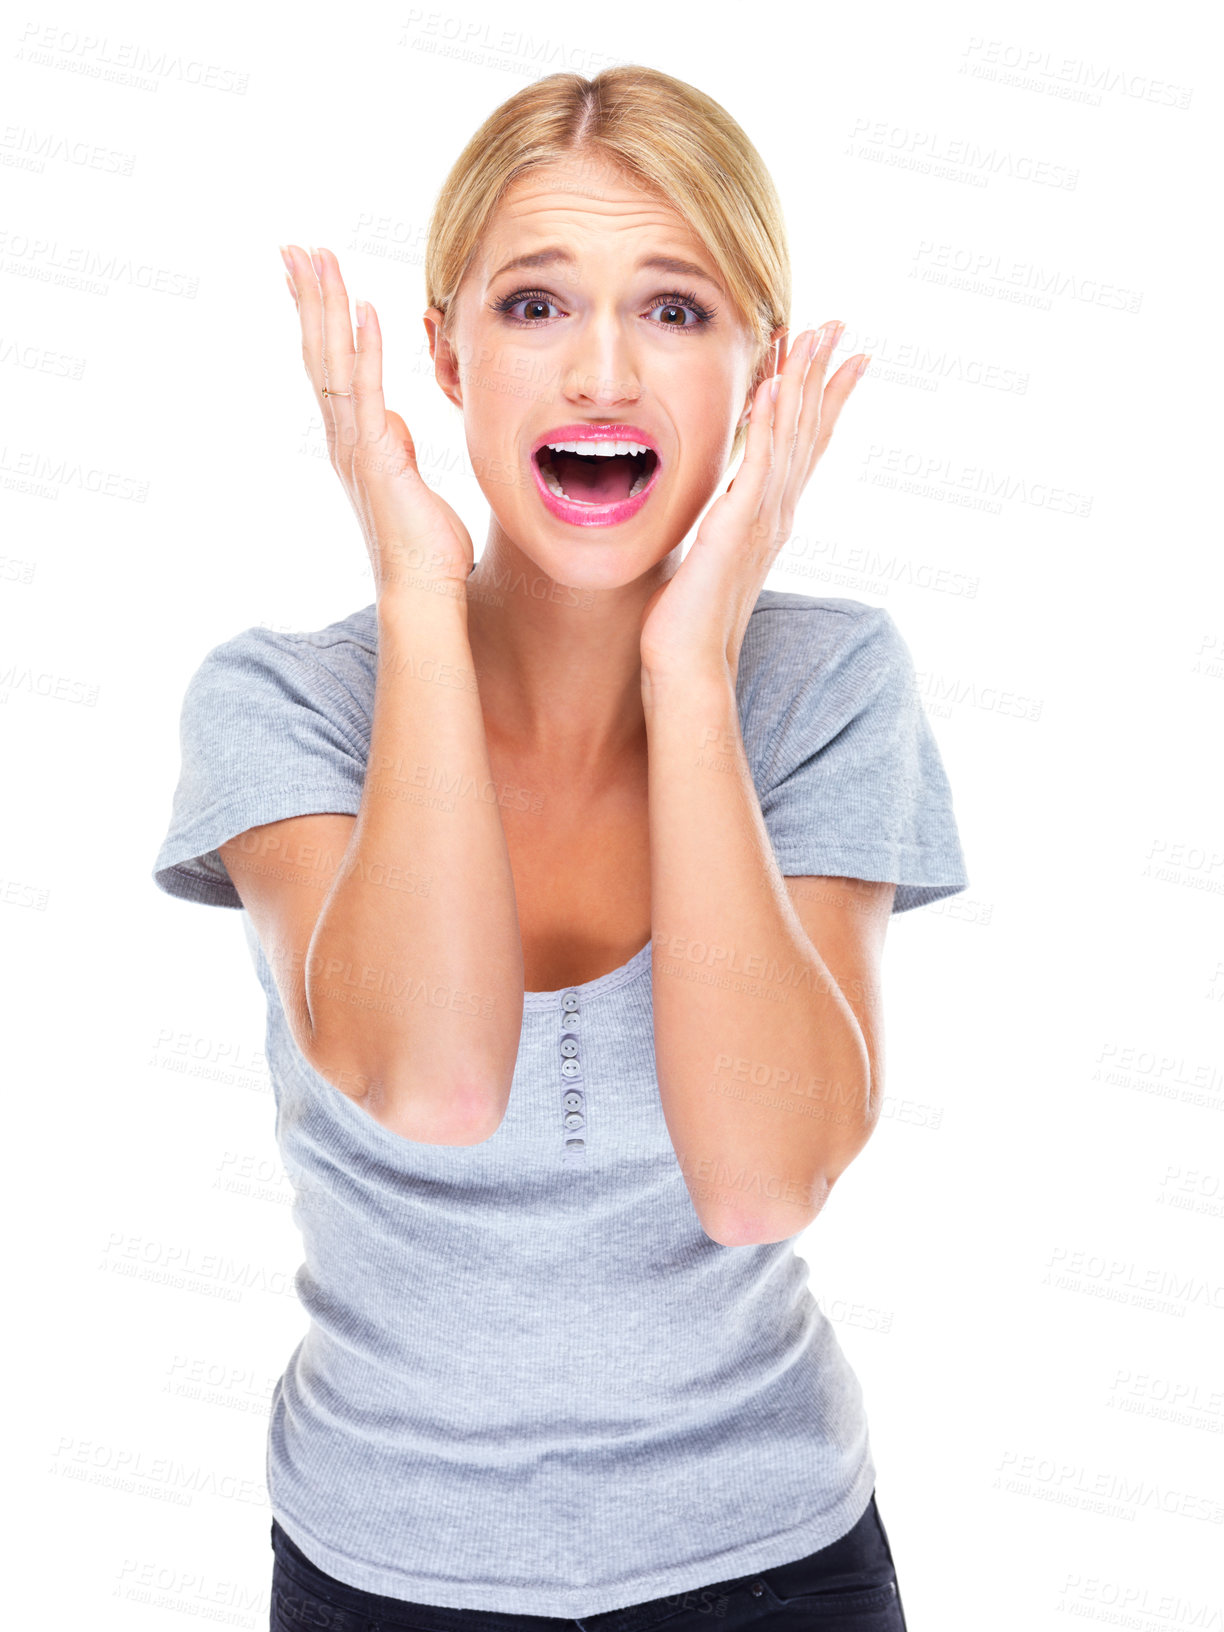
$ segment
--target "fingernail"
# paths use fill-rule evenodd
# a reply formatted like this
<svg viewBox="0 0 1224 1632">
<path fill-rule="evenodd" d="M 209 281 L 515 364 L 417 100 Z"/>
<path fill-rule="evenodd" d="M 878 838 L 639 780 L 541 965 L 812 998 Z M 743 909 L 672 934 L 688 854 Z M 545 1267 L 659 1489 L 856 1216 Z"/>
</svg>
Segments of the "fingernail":
<svg viewBox="0 0 1224 1632">
<path fill-rule="evenodd" d="M 867 354 L 861 360 L 856 370 L 855 377 L 857 379 L 863 376 L 871 359 L 871 354 Z"/>
<path fill-rule="evenodd" d="M 279 248 L 283 261 L 288 272 L 292 276 L 294 269 L 292 258 L 288 250 L 287 246 L 282 244 Z"/>
<path fill-rule="evenodd" d="M 781 376 L 775 375 L 771 381 L 770 390 L 770 397 L 771 401 L 776 401 L 781 381 Z"/>
<path fill-rule="evenodd" d="M 311 247 L 309 251 L 311 262 L 317 277 L 321 280 L 323 268 L 320 255 L 314 247 Z"/>
<path fill-rule="evenodd" d="M 361 299 L 356 302 L 356 325 L 359 329 L 365 325 L 367 312 L 367 303 Z"/>
</svg>

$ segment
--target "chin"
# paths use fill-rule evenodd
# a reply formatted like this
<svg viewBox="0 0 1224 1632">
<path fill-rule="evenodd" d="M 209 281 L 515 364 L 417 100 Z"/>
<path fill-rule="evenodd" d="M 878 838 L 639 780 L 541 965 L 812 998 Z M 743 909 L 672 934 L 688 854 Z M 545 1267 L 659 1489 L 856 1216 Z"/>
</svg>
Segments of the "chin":
<svg viewBox="0 0 1224 1632">
<path fill-rule="evenodd" d="M 614 536 L 586 533 L 574 540 L 545 538 L 537 528 L 529 546 L 522 544 L 509 528 L 502 528 L 521 554 L 536 566 L 543 579 L 572 590 L 614 590 L 632 585 L 667 558 L 683 537 L 662 544 L 653 538 L 619 539 Z M 544 584 L 536 588 L 529 581 L 516 587 L 538 599 L 551 598 L 564 605 L 564 597 Z"/>
</svg>

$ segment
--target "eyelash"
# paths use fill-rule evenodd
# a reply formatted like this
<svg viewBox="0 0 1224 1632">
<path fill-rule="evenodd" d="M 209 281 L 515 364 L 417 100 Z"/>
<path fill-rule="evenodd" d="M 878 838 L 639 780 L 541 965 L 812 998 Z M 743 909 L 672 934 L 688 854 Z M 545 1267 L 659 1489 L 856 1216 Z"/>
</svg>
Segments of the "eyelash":
<svg viewBox="0 0 1224 1632">
<path fill-rule="evenodd" d="M 718 308 L 704 306 L 693 293 L 674 291 L 658 297 L 649 310 L 653 311 L 669 306 L 681 306 L 690 309 L 699 320 L 691 325 L 662 324 L 653 326 L 679 331 L 697 330 L 711 322 Z M 537 300 L 548 304 L 561 305 L 554 297 L 542 290 L 519 290 L 491 303 L 491 310 L 507 315 L 514 306 L 525 300 Z M 521 326 L 541 326 L 552 320 L 542 319 L 533 320 L 510 317 L 509 321 Z"/>
</svg>

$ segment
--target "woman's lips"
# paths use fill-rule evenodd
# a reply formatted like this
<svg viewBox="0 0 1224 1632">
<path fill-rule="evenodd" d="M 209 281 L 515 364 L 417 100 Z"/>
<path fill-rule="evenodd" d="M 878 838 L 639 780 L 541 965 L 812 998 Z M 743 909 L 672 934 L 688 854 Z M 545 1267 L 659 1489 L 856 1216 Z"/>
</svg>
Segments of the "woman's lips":
<svg viewBox="0 0 1224 1632">
<path fill-rule="evenodd" d="M 536 488 L 548 509 L 561 520 L 577 526 L 608 526 L 620 523 L 635 515 L 643 506 L 654 489 L 662 467 L 662 462 L 656 453 L 654 466 L 645 487 L 634 496 L 602 504 L 590 503 L 557 495 L 545 483 L 538 458 L 533 453 L 529 459 Z"/>
</svg>

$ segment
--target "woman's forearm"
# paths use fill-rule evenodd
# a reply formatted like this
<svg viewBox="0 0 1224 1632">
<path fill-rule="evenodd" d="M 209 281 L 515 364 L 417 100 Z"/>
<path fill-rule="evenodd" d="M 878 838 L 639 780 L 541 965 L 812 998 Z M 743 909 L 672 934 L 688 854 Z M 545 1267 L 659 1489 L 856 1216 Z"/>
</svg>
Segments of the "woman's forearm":
<svg viewBox="0 0 1224 1632">
<path fill-rule="evenodd" d="M 317 922 L 309 950 L 306 987 L 314 1056 L 324 1074 L 358 1075 L 356 1098 L 381 1124 L 404 1137 L 428 1143 L 476 1143 L 493 1133 L 506 1109 L 522 1024 L 523 961 L 511 867 L 492 775 L 467 626 L 467 601 L 461 584 L 387 590 L 378 603 L 378 654 L 370 752 L 360 809 L 348 848 Z"/>
<path fill-rule="evenodd" d="M 870 1056 L 853 1008 L 795 913 L 774 855 L 744 749 L 733 676 L 723 673 L 675 677 L 666 685 L 648 677 L 645 689 L 649 745 L 654 1026 L 660 1100 L 679 1164 L 706 1234 L 728 1246 L 788 1239 L 806 1227 L 821 1209 L 832 1179 L 865 1143 L 872 1121 Z M 744 1061 L 778 1083 L 801 1060 L 808 1078 L 849 1099 L 851 1113 L 811 1115 L 789 1092 L 734 1094 L 725 1074 L 728 1061 Z"/>
</svg>

